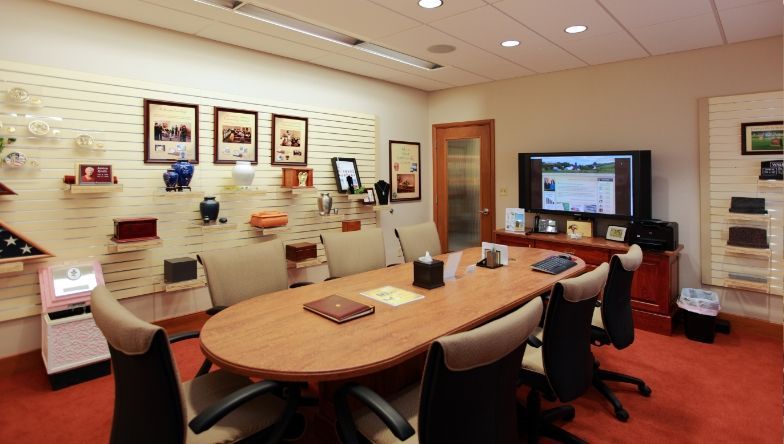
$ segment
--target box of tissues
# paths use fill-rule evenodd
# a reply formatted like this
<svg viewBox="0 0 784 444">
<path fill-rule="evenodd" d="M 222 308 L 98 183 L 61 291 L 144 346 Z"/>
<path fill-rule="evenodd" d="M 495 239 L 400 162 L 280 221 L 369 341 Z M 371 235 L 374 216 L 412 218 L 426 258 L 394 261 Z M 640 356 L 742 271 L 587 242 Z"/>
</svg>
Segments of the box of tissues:
<svg viewBox="0 0 784 444">
<path fill-rule="evenodd" d="M 443 274 L 444 272 L 444 262 L 433 258 L 426 251 L 426 255 L 417 259 L 414 263 L 414 278 L 413 285 L 423 288 L 431 289 L 444 286 Z"/>
</svg>

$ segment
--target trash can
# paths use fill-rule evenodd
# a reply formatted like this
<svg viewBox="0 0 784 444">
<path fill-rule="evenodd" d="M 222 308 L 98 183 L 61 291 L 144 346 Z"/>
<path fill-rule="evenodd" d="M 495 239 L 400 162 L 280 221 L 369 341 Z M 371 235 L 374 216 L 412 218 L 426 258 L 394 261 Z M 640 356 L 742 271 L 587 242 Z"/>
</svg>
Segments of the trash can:
<svg viewBox="0 0 784 444">
<path fill-rule="evenodd" d="M 720 309 L 718 294 L 714 292 L 706 290 L 690 288 L 683 288 L 680 296 L 676 304 L 685 311 L 684 322 L 686 337 L 692 340 L 707 343 L 713 343 L 714 341 L 716 326 L 716 317 Z"/>
</svg>

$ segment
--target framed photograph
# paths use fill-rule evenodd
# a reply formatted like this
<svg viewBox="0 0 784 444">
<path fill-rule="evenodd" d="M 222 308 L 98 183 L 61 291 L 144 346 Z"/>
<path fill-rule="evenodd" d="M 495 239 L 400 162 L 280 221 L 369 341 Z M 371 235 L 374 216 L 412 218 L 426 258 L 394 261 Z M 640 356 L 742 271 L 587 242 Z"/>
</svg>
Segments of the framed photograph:
<svg viewBox="0 0 784 444">
<path fill-rule="evenodd" d="M 109 185 L 113 184 L 112 166 L 105 164 L 79 164 L 76 166 L 75 179 L 76 185 L 94 185 L 98 186 L 103 185 Z"/>
<path fill-rule="evenodd" d="M 198 153 L 198 122 L 199 110 L 198 105 L 186 104 L 145 99 L 144 101 L 145 163 L 172 163 L 179 159 L 179 152 L 185 152 L 185 158 L 194 164 L 199 164 Z"/>
<path fill-rule="evenodd" d="M 373 189 L 368 188 L 367 190 L 366 188 L 366 195 L 363 200 L 363 204 L 375 204 L 376 200 L 375 198 L 375 194 Z"/>
<path fill-rule="evenodd" d="M 234 164 L 238 161 L 248 161 L 252 164 L 258 164 L 257 136 L 258 120 L 258 112 L 215 107 L 214 124 L 214 164 Z"/>
<path fill-rule="evenodd" d="M 782 142 L 784 139 L 784 121 L 770 121 L 768 122 L 763 122 L 741 123 L 741 132 L 742 143 L 741 152 L 742 155 L 775 155 L 784 153 L 784 149 Z"/>
<path fill-rule="evenodd" d="M 624 241 L 626 233 L 627 228 L 625 227 L 615 226 L 609 225 L 606 234 L 606 239 L 616 241 L 620 241 L 620 242 Z"/>
<path fill-rule="evenodd" d="M 420 144 L 413 142 L 389 141 L 389 147 L 390 155 L 389 162 L 390 168 L 391 198 L 391 202 L 421 200 L 421 180 L 420 171 L 421 167 Z"/>
<path fill-rule="evenodd" d="M 361 186 L 361 183 L 355 158 L 344 158 L 336 157 L 331 159 L 337 187 L 339 192 L 343 193 L 348 192 L 348 182 L 347 178 L 351 177 L 353 187 L 357 188 Z"/>
<path fill-rule="evenodd" d="M 272 114 L 272 154 L 271 152 L 272 165 L 286 165 L 307 166 L 308 119 L 299 117 L 276 115 Z"/>
</svg>

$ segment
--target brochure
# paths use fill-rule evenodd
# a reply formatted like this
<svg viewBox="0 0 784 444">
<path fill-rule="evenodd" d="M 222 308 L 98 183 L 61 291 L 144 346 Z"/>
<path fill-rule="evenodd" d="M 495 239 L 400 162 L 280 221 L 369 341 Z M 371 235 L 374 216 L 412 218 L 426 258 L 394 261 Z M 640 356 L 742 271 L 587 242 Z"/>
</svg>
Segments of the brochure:
<svg viewBox="0 0 784 444">
<path fill-rule="evenodd" d="M 387 304 L 393 306 L 398 306 L 410 302 L 424 298 L 424 296 L 419 294 L 391 286 L 386 286 L 374 289 L 359 293 L 362 295 Z"/>
</svg>

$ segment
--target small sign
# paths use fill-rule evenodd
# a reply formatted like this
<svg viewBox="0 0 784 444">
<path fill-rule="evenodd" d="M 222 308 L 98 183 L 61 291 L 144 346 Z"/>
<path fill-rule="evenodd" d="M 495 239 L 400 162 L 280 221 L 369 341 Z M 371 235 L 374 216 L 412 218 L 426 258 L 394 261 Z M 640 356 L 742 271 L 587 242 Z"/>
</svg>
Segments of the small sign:
<svg viewBox="0 0 784 444">
<path fill-rule="evenodd" d="M 113 184 L 112 166 L 104 164 L 78 164 L 76 168 L 76 183 L 79 185 L 109 185 Z"/>
</svg>

